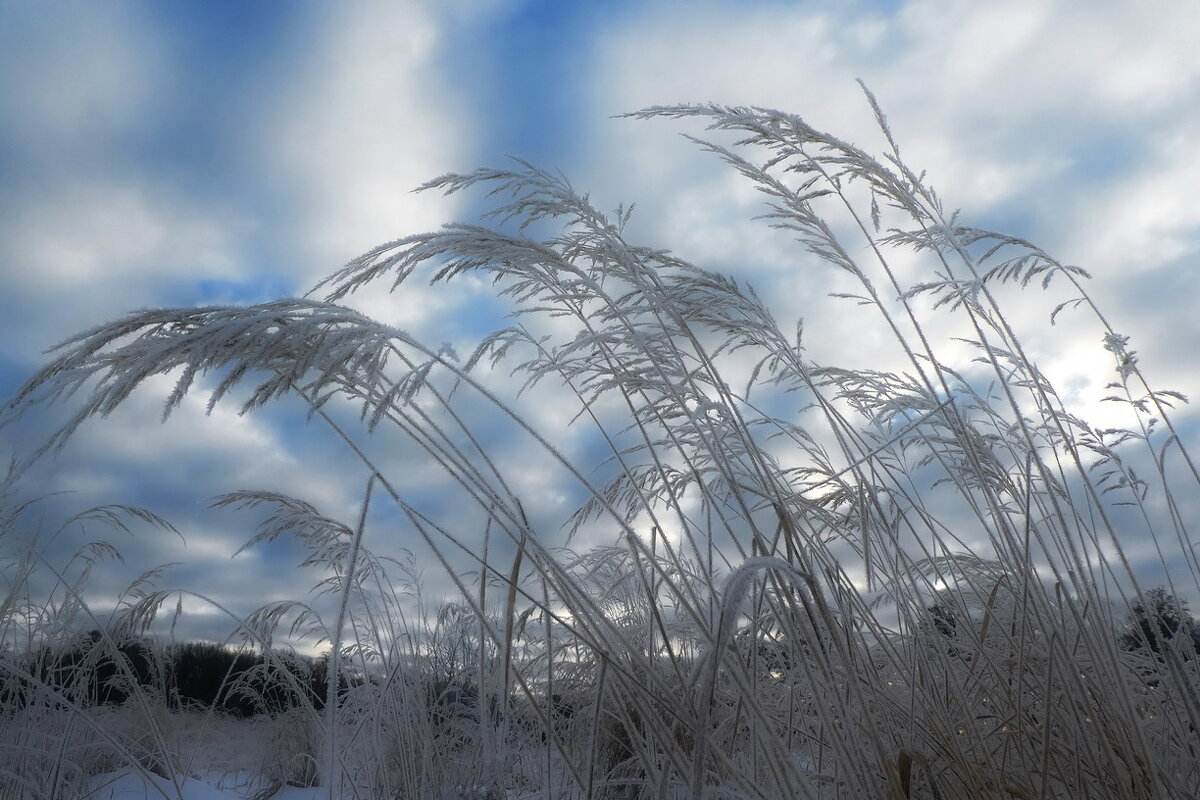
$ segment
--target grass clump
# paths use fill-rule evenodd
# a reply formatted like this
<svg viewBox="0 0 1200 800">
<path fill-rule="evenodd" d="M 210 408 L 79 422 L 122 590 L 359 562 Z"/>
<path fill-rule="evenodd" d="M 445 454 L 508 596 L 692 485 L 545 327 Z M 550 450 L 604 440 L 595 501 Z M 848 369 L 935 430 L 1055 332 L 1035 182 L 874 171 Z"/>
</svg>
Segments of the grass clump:
<svg viewBox="0 0 1200 800">
<path fill-rule="evenodd" d="M 484 225 L 458 224 L 382 245 L 355 259 L 305 297 L 250 306 L 145 310 L 72 338 L 7 406 L 8 415 L 73 396 L 76 407 L 46 447 L 59 446 L 86 419 L 112 411 L 150 376 L 177 374 L 166 413 L 207 380 L 213 405 L 240 391 L 243 412 L 294 394 L 361 459 L 366 490 L 357 522 L 329 520 L 305 502 L 251 490 L 220 503 L 271 509 L 257 540 L 292 534 L 307 544 L 339 611 L 328 621 L 295 606 L 275 606 L 242 623 L 261 640 L 291 611 L 330 645 L 328 704 L 309 708 L 311 776 L 333 796 L 416 797 L 1189 798 L 1200 783 L 1200 677 L 1191 636 L 1174 636 L 1200 573 L 1182 501 L 1200 481 L 1172 415 L 1182 396 L 1149 385 L 1134 351 L 1085 290 L 1086 274 L 1019 238 L 967 226 L 905 161 L 876 107 L 886 146 L 878 156 L 813 128 L 798 116 L 757 108 L 671 105 L 630 116 L 704 122 L 714 140 L 694 140 L 763 193 L 766 221 L 856 286 L 845 294 L 868 329 L 889 338 L 899 360 L 868 369 L 817 363 L 799 330 L 783 329 L 752 288 L 625 238 L 630 209 L 605 216 L 563 179 L 527 164 L 439 177 L 425 191 L 483 192 L 496 203 Z M 1108 392 L 1130 415 L 1124 430 L 1097 429 L 1072 408 L 1030 356 L 1009 309 L 1035 291 L 1061 288 L 1068 293 L 1047 315 L 1090 313 L 1099 343 L 1114 361 Z M 446 283 L 477 274 L 490 279 L 513 316 L 464 359 L 344 305 L 354 293 L 380 287 L 399 295 L 419 275 Z M 445 567 L 460 595 L 439 615 L 412 612 L 414 578 L 376 554 L 368 509 L 391 504 L 414 539 Z M 498 440 L 529 442 L 582 502 L 558 523 L 600 545 L 575 553 L 520 483 Z M 381 441 L 413 448 L 460 491 L 465 523 L 438 518 L 380 459 Z M 1129 535 L 1147 538 L 1162 555 L 1167 597 L 1150 590 L 1122 548 Z M 553 389 L 571 426 L 539 418 L 523 396 Z M 338 692 L 339 675 L 351 667 L 372 678 Z M 600 465 L 574 457 L 601 448 Z"/>
</svg>

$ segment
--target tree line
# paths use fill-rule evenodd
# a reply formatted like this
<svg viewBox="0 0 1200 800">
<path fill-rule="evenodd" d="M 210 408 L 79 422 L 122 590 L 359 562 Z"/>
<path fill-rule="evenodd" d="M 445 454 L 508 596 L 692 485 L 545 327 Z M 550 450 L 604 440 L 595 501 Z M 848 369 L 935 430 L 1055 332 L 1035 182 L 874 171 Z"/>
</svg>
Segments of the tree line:
<svg viewBox="0 0 1200 800">
<path fill-rule="evenodd" d="M 238 717 L 277 713 L 299 706 L 323 709 L 327 695 L 327 659 L 282 651 L 263 653 L 238 650 L 210 642 L 191 642 L 163 645 L 148 637 L 132 636 L 117 639 L 95 630 L 75 637 L 65 645 L 45 644 L 16 659 L 18 676 L 0 685 L 0 707 L 22 707 L 37 696 L 77 707 L 123 703 L 136 693 L 161 698 L 171 709 L 210 708 Z M 360 679 L 348 672 L 339 678 L 342 691 Z"/>
<path fill-rule="evenodd" d="M 42 645 L 19 659 L 22 677 L 0 685 L 0 707 L 21 707 L 36 693 L 77 707 L 124 703 L 136 692 L 161 698 L 171 709 L 204 708 L 239 717 L 279 713 L 298 706 L 322 710 L 327 700 L 327 657 L 308 657 L 288 651 L 257 652 L 238 650 L 210 642 L 188 642 L 163 646 L 148 637 L 129 637 L 118 641 L 95 630 L 74 638 L 67 646 Z M 1122 650 L 1160 657 L 1170 645 L 1187 660 L 1200 654 L 1200 622 L 1189 612 L 1188 605 L 1160 586 L 1146 592 L 1133 603 L 1116 637 Z M 940 601 L 926 608 L 932 631 L 953 642 L 958 636 L 960 613 L 950 604 Z M 440 674 L 428 676 L 428 698 L 434 706 L 447 693 L 461 701 L 460 695 L 473 689 L 469 682 Z M 348 671 L 339 679 L 340 693 L 368 679 Z"/>
</svg>

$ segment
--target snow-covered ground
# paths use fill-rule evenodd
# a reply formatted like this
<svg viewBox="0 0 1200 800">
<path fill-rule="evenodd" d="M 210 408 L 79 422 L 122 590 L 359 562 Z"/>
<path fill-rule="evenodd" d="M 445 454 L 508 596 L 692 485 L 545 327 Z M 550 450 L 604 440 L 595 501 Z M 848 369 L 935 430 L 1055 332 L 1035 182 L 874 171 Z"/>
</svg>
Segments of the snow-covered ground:
<svg viewBox="0 0 1200 800">
<path fill-rule="evenodd" d="M 177 782 L 149 773 L 127 768 L 94 776 L 89 782 L 87 797 L 91 800 L 156 800 L 161 797 L 170 800 L 247 800 L 266 787 L 244 774 L 225 774 L 211 773 L 185 778 Z M 268 796 L 271 800 L 317 800 L 326 796 L 326 791 L 319 787 L 308 788 L 284 786 Z"/>
<path fill-rule="evenodd" d="M 261 780 L 243 773 L 223 774 L 213 772 L 183 779 L 175 782 L 151 773 L 126 768 L 94 776 L 89 780 L 85 797 L 89 800 L 223 800 L 323 800 L 329 795 L 324 787 L 269 786 Z M 498 797 L 487 792 L 481 786 L 479 791 L 461 790 L 457 795 L 467 800 Z"/>
</svg>

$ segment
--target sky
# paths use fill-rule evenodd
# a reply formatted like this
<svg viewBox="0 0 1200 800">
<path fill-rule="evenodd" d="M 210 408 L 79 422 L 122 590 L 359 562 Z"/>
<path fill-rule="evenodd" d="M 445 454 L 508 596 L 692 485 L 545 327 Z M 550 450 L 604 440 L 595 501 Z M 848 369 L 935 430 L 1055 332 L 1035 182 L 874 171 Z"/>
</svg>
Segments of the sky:
<svg viewBox="0 0 1200 800">
<path fill-rule="evenodd" d="M 842 138 L 872 147 L 881 142 L 856 78 L 876 94 L 908 159 L 969 222 L 1024 237 L 1092 274 L 1091 290 L 1161 387 L 1199 394 L 1200 208 L 1192 196 L 1200 181 L 1200 6 L 1188 0 L 1141 3 L 1072 0 L 612 1 L 490 0 L 211 3 L 120 0 L 102 3 L 0 0 L 0 396 L 9 396 L 47 359 L 46 350 L 68 336 L 140 308 L 254 303 L 303 293 L 346 261 L 379 243 L 479 216 L 480 200 L 410 191 L 431 177 L 519 157 L 564 173 L 601 208 L 636 202 L 630 237 L 747 281 L 770 299 L 780 321 L 804 316 L 811 346 L 826 364 L 867 359 L 878 345 L 823 297 L 837 285 L 799 267 L 805 256 L 787 238 L 763 233 L 757 196 L 677 135 L 685 126 L 617 117 L 649 105 L 706 101 L 783 108 Z M 22 497 L 43 496 L 35 520 L 50 533 L 66 514 L 102 503 L 143 505 L 173 521 L 187 540 L 150 530 L 113 538 L 127 560 L 94 569 L 88 594 L 99 609 L 144 568 L 178 561 L 159 582 L 209 594 L 241 614 L 267 600 L 304 597 L 314 581 L 297 569 L 298 549 L 282 542 L 230 557 L 254 533 L 252 518 L 206 508 L 208 498 L 241 488 L 286 490 L 347 521 L 357 514 L 366 477 L 353 458 L 291 403 L 244 417 L 229 403 L 206 415 L 200 394 L 159 425 L 168 380 L 135 395 L 110 418 L 85 425 L 60 455 L 37 463 L 21 480 Z M 412 284 L 400 295 L 359 296 L 354 303 L 380 320 L 464 350 L 503 320 L 482 283 L 455 288 Z M 1103 420 L 1102 387 L 1112 376 L 1094 329 L 1067 319 L 1031 346 L 1062 388 Z M 48 409 L 0 430 L 0 456 L 18 456 L 36 446 L 64 410 Z M 231 626 L 209 603 L 188 599 L 180 635 L 220 640 Z M 572 499 L 528 469 L 525 488 L 552 510 Z M 95 528 L 64 533 L 49 549 L 63 557 Z M 413 486 L 429 478 L 418 459 L 395 456 Z M 1197 419 L 1185 409 L 1183 427 L 1200 444 Z M 430 567 L 432 592 L 446 588 Z M 382 537 L 379 548 L 408 546 Z"/>
</svg>

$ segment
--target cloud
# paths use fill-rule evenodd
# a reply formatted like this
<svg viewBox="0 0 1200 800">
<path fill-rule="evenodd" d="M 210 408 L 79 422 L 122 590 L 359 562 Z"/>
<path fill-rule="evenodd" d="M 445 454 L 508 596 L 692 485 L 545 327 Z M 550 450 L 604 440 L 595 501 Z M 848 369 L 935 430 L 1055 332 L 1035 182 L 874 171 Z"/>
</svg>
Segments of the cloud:
<svg viewBox="0 0 1200 800">
<path fill-rule="evenodd" d="M 433 194 L 416 196 L 409 190 L 460 160 L 454 156 L 469 138 L 469 116 L 439 76 L 439 19 L 418 4 L 356 3 L 306 19 L 297 14 L 281 44 L 261 43 L 273 54 L 249 65 L 260 69 L 235 85 L 193 58 L 186 21 L 150 14 L 132 4 L 80 8 L 78 14 L 42 12 L 16 5 L 5 11 L 9 39 L 0 92 L 9 111 L 0 122 L 0 142 L 14 176 L 0 196 L 11 210 L 0 224 L 0 278 L 6 315 L 3 355 L 27 368 L 41 359 L 36 354 L 68 334 L 137 307 L 220 300 L 256 301 L 271 286 L 302 292 L 353 256 L 381 242 L 445 223 L 454 204 Z M 440 314 L 451 316 L 458 302 L 444 292 L 414 292 L 411 301 L 355 299 L 377 315 L 412 326 Z M 178 95 L 184 86 L 212 105 L 201 115 Z"/>
<path fill-rule="evenodd" d="M 1142 149 L 1142 160 L 1137 171 L 1116 175 L 1083 210 L 1072 215 L 1070 228 L 1073 232 L 1067 243 L 1073 258 L 1097 266 L 1098 270 L 1138 272 L 1191 256 L 1200 245 L 1200 213 L 1192 199 L 1192 187 L 1200 184 L 1200 167 L 1191 156 L 1191 149 L 1200 131 L 1200 112 L 1195 112 L 1177 121 L 1169 128 L 1147 137 Z"/>
<path fill-rule="evenodd" d="M 215 510 L 208 506 L 215 497 L 238 489 L 272 491 L 303 498 L 330 516 L 351 525 L 359 509 L 367 471 L 319 421 L 305 425 L 305 407 L 294 401 L 283 401 L 255 414 L 238 415 L 239 399 L 231 398 L 205 413 L 212 381 L 203 381 L 166 423 L 160 424 L 163 400 L 174 384 L 174 376 L 154 376 L 109 417 L 87 421 L 56 457 L 43 459 L 22 477 L 22 496 L 39 498 L 36 516 L 27 515 L 22 531 L 25 535 L 93 506 L 115 503 L 144 507 L 169 519 L 183 538 L 143 525 L 132 525 L 132 537 L 94 525 L 53 541 L 46 559 L 59 567 L 86 538 L 104 538 L 120 548 L 123 563 L 106 562 L 94 571 L 86 594 L 97 612 L 106 612 L 135 576 L 155 566 L 179 562 L 155 581 L 158 588 L 177 588 L 209 595 L 242 617 L 269 599 L 305 599 L 311 586 L 323 577 L 318 570 L 296 573 L 303 554 L 298 543 L 287 539 L 255 548 L 235 559 L 230 559 L 253 535 L 261 514 L 253 511 Z M 58 420 L 50 408 L 30 413 L 16 439 L 31 439 L 35 445 Z M 185 620 L 180 635 L 220 638 L 234 629 L 232 619 L 208 615 L 200 628 Z"/>
<path fill-rule="evenodd" d="M 751 281 L 767 299 L 784 329 L 803 316 L 812 355 L 825 363 L 877 366 L 897 363 L 890 337 L 849 304 L 828 302 L 827 292 L 851 289 L 847 278 L 811 261 L 789 237 L 750 218 L 762 211 L 759 194 L 677 135 L 677 122 L 636 122 L 611 116 L 657 103 L 710 100 L 796 110 L 817 126 L 874 149 L 883 143 L 854 79 L 862 76 L 882 101 L 905 155 L 968 221 L 1020 233 L 1096 273 L 1097 295 L 1141 316 L 1128 326 L 1145 358 L 1188 385 L 1200 336 L 1189 310 L 1198 290 L 1187 264 L 1196 252 L 1200 219 L 1188 194 L 1200 180 L 1188 151 L 1200 128 L 1200 70 L 1189 35 L 1200 27 L 1200 10 L 1180 3 L 1153 15 L 1124 3 L 1010 2 L 984 5 L 927 0 L 903 3 L 631 3 L 619 13 L 569 19 L 570 47 L 555 40 L 556 73 L 532 87 L 507 85 L 539 68 L 535 59 L 509 71 L 502 46 L 480 55 L 462 49 L 490 32 L 479 20 L 520 26 L 530 41 L 565 33 L 516 2 L 430 4 L 359 2 L 289 14 L 263 60 L 221 85 L 181 53 L 203 50 L 186 23 L 133 4 L 75 5 L 54 14 L 12 3 L 0 13 L 0 158 L 6 179 L 0 193 L 0 366 L 28 372 L 51 342 L 138 306 L 259 301 L 278 289 L 302 291 L 366 248 L 474 213 L 478 200 L 411 194 L 412 187 L 445 171 L 460 169 L 494 137 L 520 137 L 539 118 L 565 114 L 530 147 L 544 146 L 601 209 L 637 201 L 631 237 Z M 326 512 L 350 521 L 360 501 L 365 470 L 294 402 L 241 418 L 225 403 L 207 418 L 198 394 L 165 427 L 156 425 L 166 384 L 156 384 L 106 421 L 89 424 L 55 467 L 33 475 L 40 489 L 72 488 L 80 502 L 143 502 L 177 520 L 193 543 L 180 576 L 243 608 L 254 596 L 296 596 L 293 551 L 271 551 L 223 560 L 252 533 L 250 516 L 205 511 L 203 499 L 239 487 L 280 489 L 314 501 Z M 372 288 L 349 301 L 375 318 L 466 351 L 502 310 L 488 282 L 472 276 L 449 288 L 413 281 L 394 296 Z M 1081 404 L 1093 403 L 1113 371 L 1093 319 L 1066 313 L 1048 334 L 1044 317 L 1066 295 L 1057 291 L 1037 301 L 1019 301 L 1013 322 L 1040 332 L 1028 342 Z M 559 482 L 553 460 L 476 398 L 460 397 L 484 444 L 526 497 L 537 499 L 534 524 L 547 533 L 580 492 Z M 412 445 L 381 435 L 368 448 L 401 484 L 464 538 L 478 534 L 479 515 L 449 493 L 436 467 Z M 584 461 L 602 449 L 580 422 L 566 427 L 576 408 L 548 384 L 513 402 L 570 456 Z M 141 561 L 173 558 L 170 537 L 132 544 Z M 907 253 L 893 262 L 905 282 L 928 276 L 929 262 Z M 380 543 L 407 544 L 407 526 L 384 514 Z M 480 378 L 500 391 L 510 386 L 504 367 Z M 950 349 L 949 337 L 964 332 L 936 321 L 931 331 Z M 578 147 L 549 140 L 579 135 Z"/>
<path fill-rule="evenodd" d="M 355 254 L 383 240 L 435 227 L 447 219 L 448 202 L 410 194 L 410 188 L 450 166 L 463 140 L 465 114 L 448 104 L 453 92 L 437 83 L 438 22 L 417 4 L 359 4 L 310 20 L 292 20 L 302 45 L 273 55 L 275 68 L 245 76 L 244 88 L 204 84 L 206 73 L 183 75 L 187 24 L 131 6 L 81 7 L 77 15 L 6 11 L 4 28 L 19 45 L 7 49 L 0 89 L 10 111 L 0 123 L 4 162 L 21 165 L 0 198 L 10 211 L 0 221 L 0 350 L 13 386 L 43 361 L 42 350 L 65 337 L 139 307 L 267 300 L 256 293 L 281 282 L 276 272 L 301 291 Z M 306 409 L 292 401 L 242 418 L 231 401 L 204 415 L 205 393 L 198 389 L 165 425 L 158 422 L 172 375 L 153 379 L 107 419 L 88 422 L 57 459 L 43 462 L 24 477 L 25 495 L 69 492 L 42 503 L 49 519 L 110 501 L 145 506 L 173 520 L 191 544 L 148 531 L 120 542 L 128 562 L 98 568 L 89 593 L 103 609 L 138 571 L 166 561 L 187 561 L 159 582 L 211 592 L 243 615 L 266 597 L 303 597 L 308 586 L 296 587 L 297 547 L 283 543 L 229 562 L 227 558 L 253 534 L 254 516 L 206 510 L 210 497 L 239 488 L 271 489 L 306 498 L 334 517 L 353 520 L 367 472 L 335 438 L 303 422 Z M 392 297 L 375 302 L 376 315 L 413 325 L 438 312 L 444 292 L 431 292 L 397 311 Z M 55 409 L 44 409 L 6 430 L 5 447 L 34 448 L 57 421 Z M 202 121 L 177 93 L 195 80 L 192 89 L 215 102 L 206 112 L 222 122 L 196 128 L 187 121 Z M 67 558 L 66 539 L 48 556 Z"/>
<path fill-rule="evenodd" d="M 104 6 L 9 4 L 0 23 L 6 43 L 0 50 L 0 93 L 7 111 L 0 120 L 0 147 L 9 166 L 0 201 L 8 211 L 0 219 L 1 358 L 28 370 L 42 360 L 41 352 L 64 337 L 140 306 L 162 304 L 199 272 L 228 278 L 238 275 L 236 248 L 245 228 L 235 219 L 189 195 L 192 187 L 176 184 L 138 154 L 173 106 L 173 83 L 179 79 L 167 34 L 130 3 L 115 3 Z"/>
<path fill-rule="evenodd" d="M 454 205 L 435 194 L 413 195 L 411 190 L 457 163 L 462 149 L 470 142 L 474 121 L 455 88 L 446 84 L 439 69 L 441 34 L 438 17 L 423 3 L 359 2 L 332 8 L 311 23 L 319 35 L 300 44 L 305 50 L 261 125 L 258 144 L 266 177 L 277 184 L 291 201 L 293 250 L 304 255 L 298 267 L 304 280 L 316 282 L 358 254 L 382 242 L 435 228 L 449 219 Z"/>
<path fill-rule="evenodd" d="M 680 15 L 678 3 L 651 3 L 602 33 L 589 90 L 597 119 L 657 104 L 706 101 L 771 107 L 798 113 L 815 126 L 877 153 L 883 144 L 855 80 L 861 77 L 879 98 L 907 162 L 927 175 L 949 209 L 963 208 L 963 222 L 1023 236 L 1097 276 L 1087 286 L 1119 332 L 1130 334 L 1157 386 L 1198 394 L 1195 354 L 1200 348 L 1200 329 L 1192 321 L 1198 286 L 1189 265 L 1200 243 L 1200 219 L 1190 198 L 1198 179 L 1186 154 L 1200 123 L 1200 67 L 1191 33 L 1200 28 L 1199 10 L 1182 3 L 1152 13 L 1121 3 L 1013 2 L 978 4 L 914 0 L 889 11 L 858 3 L 746 4 L 703 3 Z M 787 331 L 794 319 L 804 318 L 808 353 L 819 364 L 895 369 L 906 367 L 884 325 L 867 310 L 824 298 L 828 292 L 849 290 L 844 277 L 753 217 L 763 206 L 727 178 L 728 169 L 674 134 L 702 132 L 684 122 L 617 120 L 598 122 L 576 181 L 599 197 L 639 204 L 634 233 L 641 244 L 666 247 L 697 263 L 753 283 Z M 1113 356 L 1100 346 L 1103 327 L 1086 309 L 1063 312 L 1054 328 L 1047 324 L 1052 308 L 1077 294 L 1061 280 L 1048 291 L 1001 292 L 1008 315 L 1034 358 L 1065 394 L 1072 410 L 1102 426 L 1134 425 L 1127 407 L 1101 401 L 1115 376 Z M 969 367 L 970 352 L 950 337 L 972 335 L 920 300 L 916 304 L 943 359 Z M 924 257 L 900 255 L 893 263 L 903 285 L 933 278 L 937 265 Z M 1175 417 L 1195 448 L 1195 413 L 1184 407 Z M 870 264 L 870 255 L 857 236 L 850 238 L 851 254 Z"/>
<path fill-rule="evenodd" d="M 0 352 L 30 368 L 42 359 L 40 353 L 70 335 L 140 307 L 167 304 L 171 295 L 194 283 L 197 275 L 235 280 L 242 276 L 238 250 L 241 227 L 236 221 L 196 209 L 167 189 L 134 181 L 80 178 L 26 198 L 25 205 L 0 223 L 5 241 L 0 289 L 10 301 L 20 298 L 20 304 L 8 307 L 4 326 L 9 332 L 0 345 Z"/>
<path fill-rule="evenodd" d="M 122 136 L 134 134 L 155 103 L 163 99 L 172 74 L 163 36 L 130 3 L 116 2 L 99 7 L 85 2 L 54 6 L 31 3 L 7 3 L 2 14 L 0 58 L 0 93 L 7 109 L 0 127 L 40 161 L 39 167 L 54 167 L 47 162 L 66 154 L 78 155 L 93 153 Z"/>
<path fill-rule="evenodd" d="M 1196 248 L 1200 223 L 1186 198 L 1193 185 L 1182 150 L 1197 126 L 1200 67 L 1184 32 L 1196 29 L 1197 10 L 1181 6 L 1153 15 L 1124 5 L 1024 2 L 978 5 L 916 0 L 890 14 L 859 4 L 739 7 L 707 2 L 681 20 L 667 3 L 653 4 L 603 35 L 590 89 L 597 118 L 654 104 L 704 100 L 775 107 L 799 113 L 816 126 L 870 148 L 882 143 L 854 79 L 862 76 L 879 98 L 908 162 L 925 170 L 950 208 L 964 207 L 967 222 L 1028 236 L 1068 261 L 1116 273 L 1129 258 L 1146 267 L 1175 261 Z M 772 297 L 781 321 L 804 315 L 812 342 L 836 361 L 862 353 L 864 333 L 850 321 L 859 315 L 828 315 L 815 303 L 826 290 L 839 290 L 832 272 L 809 266 L 796 245 L 745 220 L 761 207 L 722 177 L 723 167 L 672 135 L 679 123 L 619 120 L 597 125 L 586 171 L 600 195 L 639 202 L 643 219 L 639 231 L 653 232 L 653 243 L 747 278 Z M 1055 301 L 1022 304 L 1014 318 L 1044 321 Z M 915 280 L 928 265 L 915 258 L 900 265 L 903 281 Z M 1083 339 L 1057 340 L 1059 348 L 1096 347 L 1094 325 Z M 1171 313 L 1185 319 L 1188 311 L 1171 303 Z"/>
<path fill-rule="evenodd" d="M 1142 141 L 1155 133 L 1145 122 L 1156 115 L 1189 116 L 1175 104 L 1195 94 L 1200 71 L 1181 32 L 1195 28 L 1196 11 L 1179 7 L 1171 14 L 1150 15 L 1124 5 L 1023 2 L 977 5 L 917 0 L 890 16 L 853 4 L 818 4 L 784 8 L 772 4 L 746 10 L 710 2 L 682 20 L 664 12 L 662 2 L 604 35 L 591 92 L 599 115 L 619 113 L 652 104 L 699 101 L 770 106 L 800 113 L 813 124 L 869 145 L 880 141 L 853 79 L 862 77 L 880 99 L 906 154 L 965 207 L 994 206 L 1067 165 L 1077 144 L 1094 140 L 1097 122 Z M 635 158 L 655 176 L 677 159 L 680 148 L 645 150 L 645 132 L 614 134 L 617 125 L 598 126 L 597 153 Z M 618 134 L 625 148 L 613 149 Z"/>
<path fill-rule="evenodd" d="M 45 216 L 56 220 L 57 230 L 44 232 L 69 236 L 78 214 L 111 199 L 105 190 L 83 199 L 78 188 L 120 189 L 113 180 L 130 177 L 126 146 L 148 124 L 152 124 L 169 89 L 172 73 L 162 34 L 125 3 L 112 3 L 103 8 L 81 3 L 73 8 L 7 3 L 0 21 L 0 94 L 6 109 L 0 120 L 0 144 L 6 152 L 6 172 L 10 180 L 2 191 L 6 201 L 20 213 L 22 226 L 39 225 Z M 121 232 L 110 217 L 106 225 L 109 238 L 118 238 Z M 8 261 L 2 274 L 20 273 L 19 265 Z M 31 212 L 46 212 L 31 221 Z"/>
</svg>

